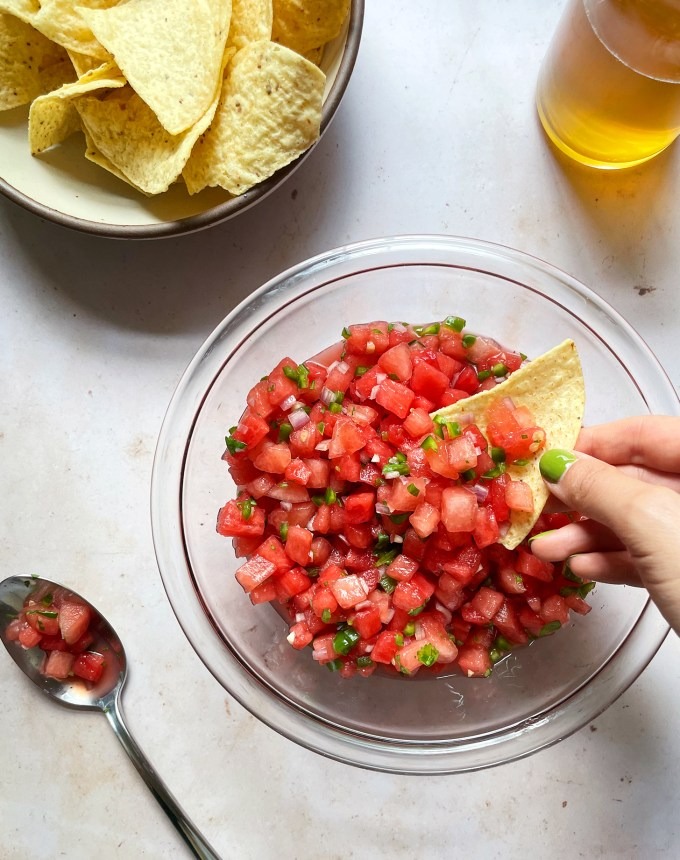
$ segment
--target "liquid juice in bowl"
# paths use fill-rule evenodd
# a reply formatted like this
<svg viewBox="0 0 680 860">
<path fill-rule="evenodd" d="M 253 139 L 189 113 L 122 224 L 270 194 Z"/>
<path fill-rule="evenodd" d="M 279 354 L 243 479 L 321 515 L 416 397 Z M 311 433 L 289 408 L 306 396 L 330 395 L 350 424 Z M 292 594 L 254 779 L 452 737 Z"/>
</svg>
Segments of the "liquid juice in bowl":
<svg viewBox="0 0 680 860">
<path fill-rule="evenodd" d="M 608 169 L 629 167 L 648 160 L 669 146 L 680 133 L 680 0 L 570 0 L 556 31 L 540 72 L 537 90 L 537 108 L 544 129 L 554 144 L 570 157 L 586 165 Z"/>
</svg>

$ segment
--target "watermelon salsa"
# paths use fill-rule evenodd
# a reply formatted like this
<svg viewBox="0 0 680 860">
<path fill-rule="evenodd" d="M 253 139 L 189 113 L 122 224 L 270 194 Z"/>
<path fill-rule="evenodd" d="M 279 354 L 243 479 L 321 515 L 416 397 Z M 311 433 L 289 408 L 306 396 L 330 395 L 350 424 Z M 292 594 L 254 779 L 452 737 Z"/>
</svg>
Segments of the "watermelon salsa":
<svg viewBox="0 0 680 860">
<path fill-rule="evenodd" d="M 67 589 L 44 584 L 39 586 L 28 595 L 18 616 L 10 621 L 6 631 L 7 640 L 17 642 L 26 649 L 40 647 L 45 653 L 41 669 L 43 675 L 59 680 L 65 680 L 73 677 L 95 684 L 100 680 L 105 667 L 105 657 L 90 648 L 96 640 L 92 625 L 92 613 L 89 606 Z"/>
<path fill-rule="evenodd" d="M 345 327 L 341 342 L 300 365 L 287 356 L 249 391 L 246 410 L 226 438 L 225 460 L 238 491 L 218 512 L 217 532 L 232 539 L 237 557 L 245 559 L 235 576 L 253 604 L 276 602 L 284 606 L 290 618 L 289 644 L 297 650 L 311 646 L 313 659 L 345 677 L 371 675 L 378 666 L 407 675 L 456 667 L 469 677 L 489 676 L 495 663 L 514 648 L 551 633 L 567 623 L 571 611 L 584 615 L 591 609 L 584 599 L 592 584 L 576 579 L 567 567 L 542 562 L 531 554 L 526 541 L 513 551 L 497 542 L 508 529 L 512 511 L 533 511 L 532 488 L 505 472 L 506 463 L 521 463 L 543 449 L 546 434 L 526 408 L 504 398 L 488 411 L 487 439 L 474 423 L 430 417 L 435 410 L 496 385 L 523 364 L 527 356 L 504 348 L 490 338 L 467 333 L 462 318 L 452 317 L 424 326 L 379 321 Z M 567 514 L 543 514 L 532 533 L 561 526 L 571 519 Z"/>
</svg>

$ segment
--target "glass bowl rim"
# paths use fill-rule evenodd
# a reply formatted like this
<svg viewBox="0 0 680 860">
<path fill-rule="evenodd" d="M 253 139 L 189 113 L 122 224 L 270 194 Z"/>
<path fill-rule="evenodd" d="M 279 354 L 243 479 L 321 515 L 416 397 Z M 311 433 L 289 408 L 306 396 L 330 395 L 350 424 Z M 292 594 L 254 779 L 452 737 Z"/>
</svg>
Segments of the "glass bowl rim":
<svg viewBox="0 0 680 860">
<path fill-rule="evenodd" d="M 397 257 L 412 250 L 424 255 L 467 253 L 487 261 L 487 267 L 474 267 L 477 271 L 506 279 L 554 301 L 541 288 L 531 287 L 489 267 L 490 263 L 508 264 L 549 277 L 558 291 L 594 306 L 624 333 L 626 339 L 653 369 L 675 414 L 680 414 L 678 395 L 664 370 L 644 340 L 611 305 L 571 275 L 537 257 L 503 245 L 478 239 L 435 234 L 406 234 L 352 243 L 321 253 L 284 270 L 247 296 L 221 321 L 203 343 L 181 377 L 170 402 L 158 437 L 151 483 L 151 513 L 153 542 L 163 586 L 179 623 L 199 658 L 222 686 L 253 715 L 280 734 L 306 748 L 333 759 L 372 770 L 409 774 L 436 774 L 469 772 L 523 758 L 555 743 L 577 731 L 604 711 L 632 684 L 657 653 L 670 628 L 649 598 L 629 636 L 599 669 L 593 678 L 544 712 L 501 729 L 478 734 L 471 740 L 397 742 L 378 738 L 321 720 L 274 692 L 246 668 L 241 657 L 225 647 L 206 612 L 191 569 L 183 535 L 181 493 L 186 453 L 201 406 L 226 362 L 213 352 L 231 323 L 249 313 L 263 312 L 269 298 L 276 303 L 270 315 L 310 290 L 308 279 L 323 278 L 326 284 L 336 279 L 331 276 L 333 266 L 375 260 L 338 276 L 355 275 L 365 269 L 407 265 Z M 176 414 L 190 394 L 194 382 L 193 418 L 180 446 L 174 428 Z M 211 381 L 206 388 L 194 385 L 205 361 L 211 359 Z M 218 665 L 229 651 L 229 679 L 225 680 Z M 378 255 L 396 255 L 392 264 L 374 262 Z M 429 266 L 438 264 L 425 256 L 411 265 Z M 579 315 L 569 308 L 578 321 L 597 334 Z M 222 650 L 219 655 L 209 652 L 216 645 Z M 172 500 L 165 486 L 174 487 Z M 461 269 L 459 263 L 442 264 Z M 168 461 L 174 473 L 168 475 Z"/>
</svg>

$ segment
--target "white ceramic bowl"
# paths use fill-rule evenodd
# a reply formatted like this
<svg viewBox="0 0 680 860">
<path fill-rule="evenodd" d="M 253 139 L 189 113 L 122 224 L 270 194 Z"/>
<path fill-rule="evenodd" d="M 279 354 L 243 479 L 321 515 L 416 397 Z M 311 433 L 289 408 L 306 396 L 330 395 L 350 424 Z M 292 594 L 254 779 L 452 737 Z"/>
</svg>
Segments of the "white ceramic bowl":
<svg viewBox="0 0 680 860">
<path fill-rule="evenodd" d="M 84 140 L 80 134 L 74 135 L 62 144 L 36 158 L 30 155 L 27 130 L 28 106 L 0 113 L 0 193 L 39 216 L 71 228 L 99 235 L 117 238 L 158 238 L 196 231 L 233 217 L 263 199 L 286 180 L 302 163 L 313 147 L 266 181 L 235 198 L 221 189 L 212 188 L 191 196 L 182 184 L 173 185 L 165 194 L 147 198 L 84 157 Z M 351 10 L 342 33 L 325 48 L 321 66 L 327 77 L 321 124 L 322 136 L 336 112 L 351 76 L 358 52 L 363 22 L 364 0 L 353 0 Z"/>
</svg>

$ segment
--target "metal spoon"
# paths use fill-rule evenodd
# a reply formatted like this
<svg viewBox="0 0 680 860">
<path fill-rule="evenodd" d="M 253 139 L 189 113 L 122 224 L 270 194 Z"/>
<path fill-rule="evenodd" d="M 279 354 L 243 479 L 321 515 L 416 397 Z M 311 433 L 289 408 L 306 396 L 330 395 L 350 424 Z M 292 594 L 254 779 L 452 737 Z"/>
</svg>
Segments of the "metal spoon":
<svg viewBox="0 0 680 860">
<path fill-rule="evenodd" d="M 91 649 L 106 655 L 106 668 L 100 681 L 91 688 L 77 678 L 61 681 L 43 675 L 40 670 L 45 654 L 39 647 L 25 649 L 17 642 L 8 640 L 6 634 L 8 625 L 21 609 L 27 596 L 40 588 L 66 590 L 57 584 L 43 578 L 12 576 L 0 583 L 0 638 L 11 656 L 24 673 L 47 695 L 67 707 L 102 710 L 135 767 L 194 855 L 202 860 L 220 860 L 219 856 L 187 816 L 140 749 L 126 726 L 121 707 L 121 693 L 127 674 L 127 662 L 123 647 L 115 631 L 96 609 L 75 592 L 69 592 L 82 603 L 87 603 L 92 612 L 91 632 L 96 636 Z"/>
</svg>

